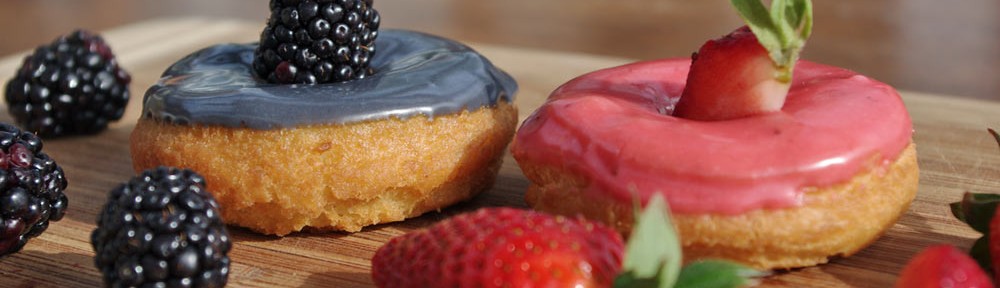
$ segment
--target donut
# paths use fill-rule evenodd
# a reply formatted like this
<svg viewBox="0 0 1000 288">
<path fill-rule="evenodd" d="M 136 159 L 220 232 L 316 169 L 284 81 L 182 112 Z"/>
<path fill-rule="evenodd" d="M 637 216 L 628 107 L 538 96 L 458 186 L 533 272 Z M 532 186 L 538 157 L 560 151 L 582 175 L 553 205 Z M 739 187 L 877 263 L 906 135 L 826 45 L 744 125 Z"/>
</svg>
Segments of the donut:
<svg viewBox="0 0 1000 288">
<path fill-rule="evenodd" d="M 799 60 L 785 102 L 780 111 L 724 121 L 696 121 L 671 115 L 682 93 L 691 64 L 691 59 L 667 59 L 634 63 L 589 73 L 567 82 L 552 93 L 546 103 L 524 121 L 511 145 L 511 153 L 531 183 L 526 193 L 526 202 L 535 209 L 566 215 L 580 215 L 609 224 L 625 234 L 632 227 L 635 201 L 645 201 L 655 194 L 662 194 L 668 201 L 682 243 L 685 261 L 707 258 L 726 258 L 762 269 L 803 267 L 827 262 L 832 257 L 851 255 L 873 242 L 897 220 L 915 196 L 919 177 L 910 118 L 898 93 L 887 85 L 845 69 Z"/>
<path fill-rule="evenodd" d="M 134 170 L 139 171 L 162 165 L 186 168 L 202 173 L 220 205 L 225 222 L 267 234 L 284 235 L 301 230 L 340 231 L 354 232 L 373 224 L 400 221 L 465 200 L 491 187 L 497 175 L 503 155 L 517 125 L 517 112 L 512 103 L 517 86 L 513 79 L 471 48 L 450 40 L 417 32 L 385 29 L 376 40 L 380 52 L 370 62 L 375 73 L 362 79 L 336 83 L 308 85 L 284 85 L 264 83 L 253 74 L 254 44 L 223 44 L 203 49 L 173 64 L 144 96 L 143 113 L 131 135 L 130 146 Z"/>
</svg>

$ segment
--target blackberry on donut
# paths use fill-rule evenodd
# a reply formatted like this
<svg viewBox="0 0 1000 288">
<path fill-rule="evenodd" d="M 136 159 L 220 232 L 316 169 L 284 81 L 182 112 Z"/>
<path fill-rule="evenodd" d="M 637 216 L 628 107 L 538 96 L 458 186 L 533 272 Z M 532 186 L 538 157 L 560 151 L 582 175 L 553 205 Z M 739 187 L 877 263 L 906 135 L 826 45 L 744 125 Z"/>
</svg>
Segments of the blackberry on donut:
<svg viewBox="0 0 1000 288">
<path fill-rule="evenodd" d="M 375 51 L 375 41 L 380 23 L 379 13 L 372 6 L 372 0 L 347 0 L 329 1 L 307 0 L 270 0 L 271 15 L 260 37 L 260 43 L 254 53 L 253 67 L 258 77 L 269 82 L 285 84 L 295 83 L 312 84 L 344 81 L 363 78 L 373 73 L 369 63 Z"/>
<path fill-rule="evenodd" d="M 222 44 L 199 50 L 172 65 L 145 95 L 142 115 L 131 135 L 132 164 L 137 171 L 162 166 L 186 167 L 198 171 L 211 183 L 226 222 L 267 234 L 282 235 L 305 230 L 359 231 L 365 226 L 401 220 L 437 210 L 472 197 L 490 188 L 497 176 L 505 150 L 516 128 L 517 112 L 512 102 L 517 83 L 482 55 L 461 43 L 420 32 L 397 30 L 377 31 L 379 18 L 369 1 L 297 1 L 271 1 L 272 15 L 259 44 Z M 351 62 L 332 65 L 368 64 L 353 71 L 354 78 L 332 77 L 329 84 L 320 72 L 295 83 L 316 83 L 309 85 L 268 83 L 267 79 L 289 80 L 283 69 L 294 66 L 297 78 L 321 66 L 298 65 L 328 61 L 309 47 L 325 47 L 331 39 L 337 50 L 354 48 L 354 38 L 361 40 L 359 51 L 351 51 Z M 338 36 L 310 31 L 309 27 L 339 27 L 342 20 L 350 27 L 351 41 L 340 43 Z M 309 56 L 279 60 L 273 56 L 292 46 L 299 48 L 292 56 Z M 371 21 L 359 30 L 355 20 Z"/>
</svg>

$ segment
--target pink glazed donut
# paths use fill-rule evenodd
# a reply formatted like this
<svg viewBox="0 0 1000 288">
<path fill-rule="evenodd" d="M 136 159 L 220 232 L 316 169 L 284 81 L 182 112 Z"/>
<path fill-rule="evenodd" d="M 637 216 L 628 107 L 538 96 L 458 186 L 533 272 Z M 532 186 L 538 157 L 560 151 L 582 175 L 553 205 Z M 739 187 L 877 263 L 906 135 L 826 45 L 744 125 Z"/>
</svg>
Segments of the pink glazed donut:
<svg viewBox="0 0 1000 288">
<path fill-rule="evenodd" d="M 827 262 L 830 257 L 851 255 L 873 242 L 901 216 L 916 194 L 919 173 L 912 136 L 912 123 L 899 95 L 892 87 L 848 70 L 799 60 L 786 101 L 780 112 L 724 121 L 696 121 L 670 116 L 683 90 L 691 59 L 670 59 L 630 64 L 593 72 L 570 81 L 553 92 L 546 103 L 521 125 L 510 150 L 531 183 L 525 199 L 535 209 L 567 215 L 581 215 L 610 224 L 625 233 L 631 229 L 635 196 L 645 203 L 653 193 L 663 194 L 670 204 L 683 245 L 686 261 L 704 258 L 725 258 L 763 269 L 803 267 Z"/>
</svg>

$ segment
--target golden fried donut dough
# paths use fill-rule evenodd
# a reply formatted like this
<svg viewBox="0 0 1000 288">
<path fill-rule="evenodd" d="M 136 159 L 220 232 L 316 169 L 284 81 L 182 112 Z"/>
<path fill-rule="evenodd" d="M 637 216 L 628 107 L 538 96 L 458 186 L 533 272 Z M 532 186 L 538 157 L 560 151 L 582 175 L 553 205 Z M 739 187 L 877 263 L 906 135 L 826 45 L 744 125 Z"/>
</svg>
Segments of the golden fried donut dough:
<svg viewBox="0 0 1000 288">
<path fill-rule="evenodd" d="M 497 175 L 505 149 L 512 137 L 517 123 L 517 111 L 513 105 L 502 101 L 493 107 L 429 118 L 420 116 L 402 120 L 394 118 L 342 125 L 338 124 L 309 126 L 286 129 L 259 130 L 210 126 L 168 124 L 147 118 L 140 119 L 131 136 L 131 150 L 134 170 L 139 171 L 161 165 L 190 168 L 205 176 L 208 188 L 218 200 L 225 222 L 267 234 L 284 235 L 307 228 L 321 230 L 360 231 L 364 226 L 401 220 L 465 200 L 491 187 Z"/>
<path fill-rule="evenodd" d="M 784 209 L 763 209 L 737 215 L 691 214 L 674 214 L 674 223 L 681 238 L 685 261 L 706 258 L 720 258 L 733 260 L 760 269 L 778 269 L 810 266 L 827 262 L 830 257 L 849 256 L 867 246 L 889 229 L 906 210 L 916 195 L 919 175 L 915 147 L 911 142 L 894 162 L 887 166 L 871 161 L 867 170 L 860 172 L 847 182 L 827 187 L 813 187 L 805 189 L 803 206 Z M 596 193 L 584 193 L 588 185 L 587 180 L 550 167 L 538 166 L 521 161 L 521 168 L 532 183 L 526 194 L 526 200 L 534 209 L 566 215 L 581 214 L 588 218 L 604 222 L 627 234 L 633 223 L 633 205 Z"/>
</svg>

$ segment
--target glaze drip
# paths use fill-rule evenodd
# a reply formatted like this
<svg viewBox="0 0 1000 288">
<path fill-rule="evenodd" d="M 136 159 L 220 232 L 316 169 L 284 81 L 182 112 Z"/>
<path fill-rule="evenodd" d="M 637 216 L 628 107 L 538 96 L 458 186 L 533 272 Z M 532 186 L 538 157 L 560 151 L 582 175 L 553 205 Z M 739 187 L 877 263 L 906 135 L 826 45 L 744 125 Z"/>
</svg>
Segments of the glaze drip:
<svg viewBox="0 0 1000 288">
<path fill-rule="evenodd" d="M 512 77 L 496 67 L 488 60 L 465 45 L 439 37 L 412 31 L 388 30 L 381 32 L 376 42 L 379 49 L 371 64 L 375 74 L 363 79 L 339 83 L 311 85 L 285 85 L 271 84 L 255 77 L 252 68 L 254 44 L 225 44 L 209 47 L 187 56 L 167 69 L 160 80 L 147 91 L 144 98 L 143 116 L 184 125 L 193 124 L 270 129 L 319 124 L 344 124 L 396 117 L 402 119 L 422 115 L 431 118 L 494 105 L 501 100 L 511 102 L 518 86 Z"/>
</svg>

